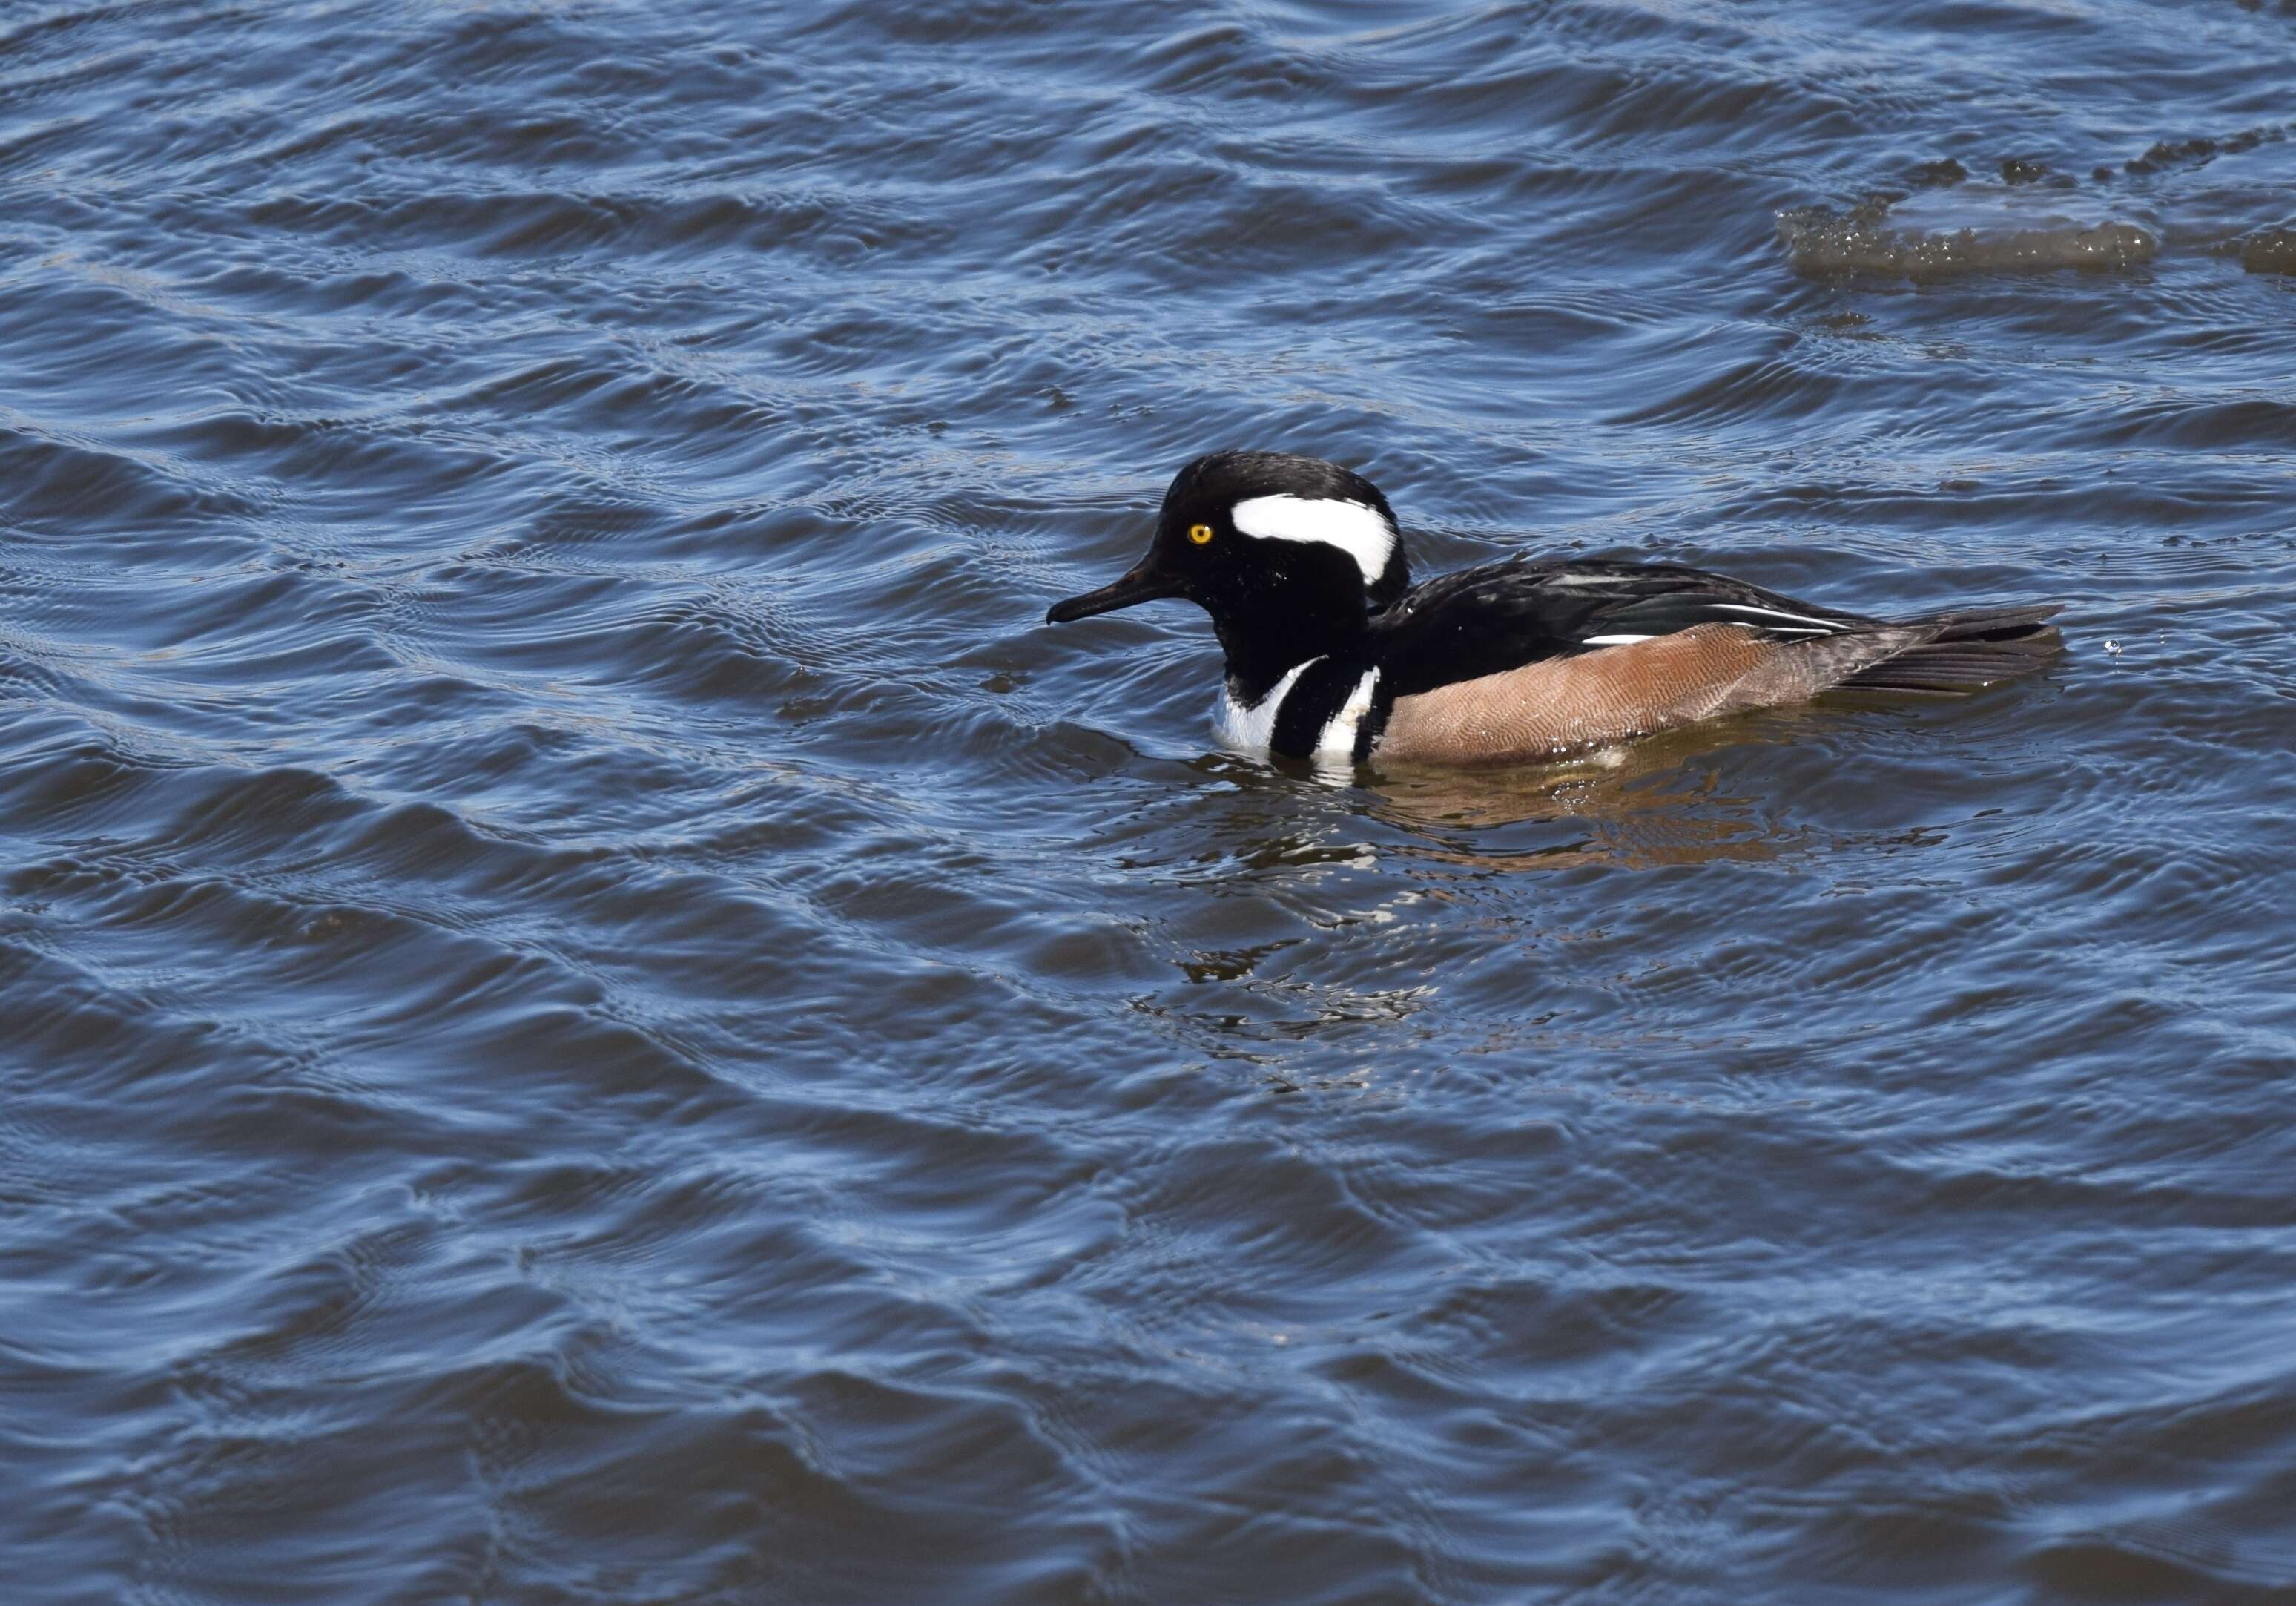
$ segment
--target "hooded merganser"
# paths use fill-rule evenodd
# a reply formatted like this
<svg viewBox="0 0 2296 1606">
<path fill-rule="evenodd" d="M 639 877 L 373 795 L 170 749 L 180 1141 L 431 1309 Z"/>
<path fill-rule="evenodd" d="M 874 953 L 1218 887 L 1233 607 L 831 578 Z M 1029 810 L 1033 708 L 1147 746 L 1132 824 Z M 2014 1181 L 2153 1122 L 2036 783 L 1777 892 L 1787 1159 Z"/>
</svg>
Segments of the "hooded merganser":
<svg viewBox="0 0 2296 1606">
<path fill-rule="evenodd" d="M 1385 498 L 1364 477 L 1328 461 L 1287 454 L 1225 450 L 1195 459 L 1171 482 L 1148 554 L 1109 587 L 1054 605 L 1047 622 L 1070 622 L 1161 597 L 1185 597 L 1207 610 L 1226 658 L 1220 733 L 1243 751 L 1344 762 L 1494 761 L 1549 756 L 1603 745 L 1739 711 L 1795 702 L 1837 687 L 1963 693 L 2038 668 L 2062 649 L 2051 605 L 1966 609 L 1891 622 L 1823 609 L 1733 579 L 1677 564 L 1515 557 L 1411 584 L 1401 534 Z"/>
</svg>

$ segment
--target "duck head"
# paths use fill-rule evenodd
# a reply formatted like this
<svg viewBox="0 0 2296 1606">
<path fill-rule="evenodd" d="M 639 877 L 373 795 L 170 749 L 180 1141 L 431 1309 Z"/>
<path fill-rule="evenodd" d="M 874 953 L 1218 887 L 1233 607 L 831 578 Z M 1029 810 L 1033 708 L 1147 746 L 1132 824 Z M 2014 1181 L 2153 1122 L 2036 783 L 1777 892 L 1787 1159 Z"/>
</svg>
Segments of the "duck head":
<svg viewBox="0 0 2296 1606">
<path fill-rule="evenodd" d="M 1279 453 L 1223 451 L 1197 458 L 1177 473 L 1165 496 L 1148 551 L 1128 572 L 1105 588 L 1054 604 L 1047 622 L 1063 623 L 1166 597 L 1184 598 L 1206 609 L 1226 656 L 1229 679 L 1243 696 L 1255 696 L 1301 662 L 1345 651 L 1365 634 L 1370 615 L 1398 599 L 1409 587 L 1407 562 L 1395 519 L 1381 492 L 1360 474 L 1322 459 Z"/>
</svg>

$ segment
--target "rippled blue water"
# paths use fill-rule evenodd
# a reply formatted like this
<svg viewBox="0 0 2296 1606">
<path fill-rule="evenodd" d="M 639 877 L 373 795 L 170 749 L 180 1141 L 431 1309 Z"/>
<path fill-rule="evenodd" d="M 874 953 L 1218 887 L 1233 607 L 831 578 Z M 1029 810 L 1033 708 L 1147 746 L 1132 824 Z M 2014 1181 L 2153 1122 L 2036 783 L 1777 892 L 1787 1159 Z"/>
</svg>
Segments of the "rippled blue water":
<svg viewBox="0 0 2296 1606">
<path fill-rule="evenodd" d="M 1802 1602 L 2296 1599 L 2296 296 L 2281 230 L 2296 222 L 2296 13 L 2276 4 L 1680 3 L 786 5 L 14 1 L 0 10 L 0 1539 L 10 1602 Z M 1329 782 L 1217 753 L 1210 633 L 1178 604 L 1053 630 L 1043 608 L 1128 564 L 1172 469 L 1221 444 L 1315 451 L 1379 481 L 1430 572 L 1525 548 L 1662 554 L 1869 612 L 2061 598 L 2071 651 L 2045 679 L 1958 704 L 1843 703 L 1763 715 L 1568 770 Z"/>
</svg>

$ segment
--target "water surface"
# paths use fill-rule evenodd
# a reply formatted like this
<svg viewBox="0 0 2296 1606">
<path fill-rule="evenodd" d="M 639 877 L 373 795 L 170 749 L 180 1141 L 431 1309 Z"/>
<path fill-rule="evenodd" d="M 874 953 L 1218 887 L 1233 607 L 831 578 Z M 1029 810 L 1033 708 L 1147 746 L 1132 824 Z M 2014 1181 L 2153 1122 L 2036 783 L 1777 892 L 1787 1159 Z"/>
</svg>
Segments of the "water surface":
<svg viewBox="0 0 2296 1606">
<path fill-rule="evenodd" d="M 2295 276 L 2294 13 L 2269 4 L 488 4 L 15 2 L 0 20 L 0 1533 L 13 1602 L 2276 1602 L 2296 1598 L 2296 1020 Z M 1770 713 L 1565 769 L 1329 781 L 1218 753 L 1210 631 L 1178 604 L 1053 630 L 1043 609 L 1128 564 L 1173 468 L 1224 444 L 1316 451 L 1374 476 L 1431 571 L 1525 549 L 1663 556 L 1862 611 L 2062 599 L 2071 651 L 2045 679 L 1960 703 L 1863 700 Z"/>
</svg>

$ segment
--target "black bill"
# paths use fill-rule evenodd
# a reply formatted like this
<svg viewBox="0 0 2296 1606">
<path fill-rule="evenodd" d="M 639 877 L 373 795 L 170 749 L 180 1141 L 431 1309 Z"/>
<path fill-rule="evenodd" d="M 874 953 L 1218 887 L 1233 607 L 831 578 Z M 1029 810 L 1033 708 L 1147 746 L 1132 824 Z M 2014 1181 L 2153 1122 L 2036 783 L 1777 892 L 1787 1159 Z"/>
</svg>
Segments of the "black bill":
<svg viewBox="0 0 2296 1606">
<path fill-rule="evenodd" d="M 1144 560 L 1112 583 L 1095 591 L 1061 601 L 1051 606 L 1046 615 L 1047 623 L 1063 623 L 1109 613 L 1155 599 L 1182 595 L 1180 581 L 1154 569 L 1152 558 Z"/>
</svg>

